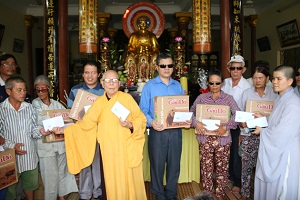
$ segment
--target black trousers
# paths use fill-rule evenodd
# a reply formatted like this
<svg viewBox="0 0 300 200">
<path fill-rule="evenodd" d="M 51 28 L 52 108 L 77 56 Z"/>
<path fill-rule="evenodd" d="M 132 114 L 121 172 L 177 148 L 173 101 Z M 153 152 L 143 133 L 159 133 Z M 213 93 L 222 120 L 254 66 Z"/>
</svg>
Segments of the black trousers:
<svg viewBox="0 0 300 200">
<path fill-rule="evenodd" d="M 150 128 L 150 133 L 148 137 L 148 150 L 150 162 L 150 170 L 151 180 L 150 189 L 152 193 L 156 196 L 156 200 L 163 200 L 172 199 L 177 196 L 177 184 L 180 172 L 180 163 L 182 147 L 182 129 L 170 129 L 162 131 L 156 131 L 152 128 Z M 164 171 L 166 167 L 166 187 L 163 186 Z"/>
<path fill-rule="evenodd" d="M 240 131 L 239 127 L 236 129 L 231 129 L 230 131 L 232 139 L 232 143 L 230 149 L 229 169 L 229 179 L 233 182 L 233 186 L 241 187 L 241 173 L 242 165 L 241 158 L 238 153 L 239 147 L 239 139 Z"/>
</svg>

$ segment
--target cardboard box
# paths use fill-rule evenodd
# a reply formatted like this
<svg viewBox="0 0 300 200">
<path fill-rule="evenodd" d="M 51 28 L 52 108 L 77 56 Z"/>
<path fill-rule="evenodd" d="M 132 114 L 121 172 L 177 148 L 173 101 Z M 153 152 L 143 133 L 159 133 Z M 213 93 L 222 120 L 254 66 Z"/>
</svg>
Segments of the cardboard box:
<svg viewBox="0 0 300 200">
<path fill-rule="evenodd" d="M 18 182 L 18 178 L 16 165 L 15 150 L 13 149 L 5 149 L 5 151 L 0 152 L 0 190 L 9 186 L 13 184 Z"/>
<path fill-rule="evenodd" d="M 246 105 L 246 112 L 253 112 L 258 111 L 263 115 L 268 116 L 270 115 L 272 111 L 274 106 L 274 102 L 273 101 L 269 101 L 253 100 L 247 100 Z"/>
<path fill-rule="evenodd" d="M 85 91 L 81 89 L 79 89 L 77 93 L 72 107 L 70 113 L 70 118 L 77 120 L 78 120 L 82 119 L 85 113 L 84 106 L 90 105 L 97 99 L 98 95 L 93 94 L 89 92 Z"/>
<path fill-rule="evenodd" d="M 181 128 L 181 127 L 185 128 L 189 128 L 189 127 L 186 123 L 182 122 L 173 122 L 174 113 L 177 112 L 189 112 L 189 96 L 187 95 L 182 95 L 180 96 L 160 96 L 154 97 L 154 116 L 157 121 L 164 126 L 165 129 L 177 128 Z"/>
<path fill-rule="evenodd" d="M 57 109 L 53 110 L 45 110 L 43 111 L 43 115 L 46 115 L 51 118 L 54 117 L 62 115 L 65 125 L 73 123 L 73 120 L 69 117 L 70 111 L 70 109 Z M 46 143 L 51 142 L 63 141 L 64 139 L 64 135 L 62 134 L 57 135 L 55 134 L 49 134 L 51 135 L 44 136 L 42 137 L 42 141 Z"/>
<path fill-rule="evenodd" d="M 196 109 L 196 119 L 199 119 L 197 120 L 202 121 L 202 119 L 209 119 L 220 120 L 220 123 L 227 123 L 231 118 L 231 111 L 229 106 L 223 105 L 219 105 L 201 104 L 197 104 Z M 204 134 L 206 135 L 216 135 L 214 131 L 209 131 Z M 225 131 L 227 132 L 223 135 L 225 136 L 227 136 L 229 135 L 229 131 Z"/>
</svg>

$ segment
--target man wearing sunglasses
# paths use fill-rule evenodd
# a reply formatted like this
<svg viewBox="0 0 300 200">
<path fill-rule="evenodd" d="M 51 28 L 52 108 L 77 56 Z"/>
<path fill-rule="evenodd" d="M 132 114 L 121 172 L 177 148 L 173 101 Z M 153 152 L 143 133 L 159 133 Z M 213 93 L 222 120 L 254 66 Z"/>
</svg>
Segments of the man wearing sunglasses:
<svg viewBox="0 0 300 200">
<path fill-rule="evenodd" d="M 101 199 L 102 197 L 101 181 L 100 164 L 100 150 L 98 143 L 97 143 L 95 151 L 94 159 L 91 165 L 81 170 L 79 174 L 79 187 L 80 199 L 90 199 L 94 196 L 94 199 Z M 74 86 L 71 90 L 68 99 L 68 108 L 71 108 L 74 102 L 78 89 L 81 89 L 99 96 L 103 95 L 104 91 L 103 87 L 101 85 L 98 80 L 100 75 L 100 71 L 99 62 L 92 60 L 86 62 L 83 66 L 83 73 L 82 75 L 84 82 Z"/>
<path fill-rule="evenodd" d="M 140 103 L 140 107 L 147 119 L 147 126 L 150 127 L 150 133 L 148 137 L 148 148 L 150 163 L 150 169 L 151 179 L 150 190 L 155 196 L 157 200 L 169 200 L 177 199 L 177 183 L 180 171 L 180 164 L 182 145 L 182 132 L 180 128 L 170 129 L 164 129 L 163 125 L 158 122 L 154 117 L 154 96 L 184 95 L 184 91 L 179 82 L 171 78 L 173 71 L 173 60 L 171 55 L 167 53 L 160 53 L 156 59 L 156 69 L 158 73 L 158 76 L 146 83 L 142 91 Z M 163 185 L 163 179 L 165 166 L 166 166 L 167 178 L 165 188 Z"/>
<path fill-rule="evenodd" d="M 236 55 L 231 57 L 230 61 L 227 63 L 228 67 L 227 68 L 230 73 L 230 78 L 225 79 L 222 88 L 224 92 L 233 96 L 234 100 L 238 103 L 242 96 L 243 91 L 251 87 L 251 84 L 242 76 L 246 70 L 244 58 L 240 55 Z M 232 192 L 239 193 L 241 186 L 241 166 L 242 168 L 241 158 L 238 153 L 239 145 L 239 139 L 240 131 L 239 127 L 236 129 L 230 129 L 232 139 L 232 143 L 230 148 L 229 171 L 229 178 L 233 183 Z"/>
</svg>

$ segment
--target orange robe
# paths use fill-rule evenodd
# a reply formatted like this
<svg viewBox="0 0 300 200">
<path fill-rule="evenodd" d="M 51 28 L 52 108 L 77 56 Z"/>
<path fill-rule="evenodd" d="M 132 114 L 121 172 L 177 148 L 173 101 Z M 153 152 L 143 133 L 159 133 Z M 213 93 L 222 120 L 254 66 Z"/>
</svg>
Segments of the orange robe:
<svg viewBox="0 0 300 200">
<path fill-rule="evenodd" d="M 68 127 L 64 130 L 68 168 L 71 174 L 75 174 L 92 163 L 96 141 L 97 139 L 100 144 L 100 148 L 102 156 L 105 183 L 107 199 L 110 200 L 120 199 L 129 200 L 147 200 L 146 195 L 143 176 L 142 162 L 143 156 L 143 148 L 145 140 L 145 136 L 146 118 L 133 98 L 127 93 L 119 92 L 108 101 L 105 93 L 95 101 L 83 118 L 75 124 Z M 133 125 L 133 133 L 127 128 L 121 126 L 118 117 L 113 114 L 111 109 L 117 100 L 131 112 L 127 118 Z"/>
</svg>

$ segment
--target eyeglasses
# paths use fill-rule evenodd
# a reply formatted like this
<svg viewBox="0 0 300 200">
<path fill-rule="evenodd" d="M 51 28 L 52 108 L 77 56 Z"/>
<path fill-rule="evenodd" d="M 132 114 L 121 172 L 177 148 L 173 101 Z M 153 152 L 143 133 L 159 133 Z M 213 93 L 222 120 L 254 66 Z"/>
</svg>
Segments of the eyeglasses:
<svg viewBox="0 0 300 200">
<path fill-rule="evenodd" d="M 165 68 L 168 67 L 169 68 L 173 68 L 175 66 L 172 64 L 167 64 L 169 65 L 162 64 L 158 66 L 161 68 Z"/>
<path fill-rule="evenodd" d="M 36 93 L 43 93 L 48 92 L 48 88 L 43 88 L 45 89 L 35 89 Z"/>
<path fill-rule="evenodd" d="M 209 82 L 209 85 L 220 85 L 222 83 L 220 82 Z"/>
<path fill-rule="evenodd" d="M 232 71 L 236 70 L 240 71 L 244 68 L 242 67 L 230 67 L 228 68 Z"/>
<path fill-rule="evenodd" d="M 106 78 L 102 80 L 105 82 L 108 83 L 114 82 L 112 83 L 118 83 L 119 81 L 119 79 L 115 78 L 112 79 Z"/>
<path fill-rule="evenodd" d="M 6 67 L 10 66 L 13 67 L 17 67 L 17 64 L 15 63 L 2 63 L 4 64 L 0 64 Z"/>
<path fill-rule="evenodd" d="M 296 76 L 300 76 L 300 72 L 298 70 L 295 74 Z"/>
</svg>

